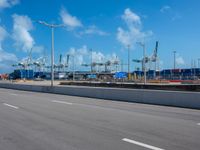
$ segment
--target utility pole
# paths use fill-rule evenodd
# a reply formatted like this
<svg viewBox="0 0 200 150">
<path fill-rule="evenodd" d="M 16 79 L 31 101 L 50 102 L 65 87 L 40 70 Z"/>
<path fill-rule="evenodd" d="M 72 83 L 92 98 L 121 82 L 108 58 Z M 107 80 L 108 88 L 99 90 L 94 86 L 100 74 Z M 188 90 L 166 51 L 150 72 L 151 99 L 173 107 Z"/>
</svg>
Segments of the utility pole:
<svg viewBox="0 0 200 150">
<path fill-rule="evenodd" d="M 54 79 L 54 28 L 63 27 L 65 26 L 62 24 L 56 25 L 58 24 L 49 24 L 43 21 L 37 21 L 38 23 L 46 26 L 50 28 L 51 28 L 51 87 L 53 87 Z"/>
<path fill-rule="evenodd" d="M 174 55 L 174 71 L 176 68 L 176 51 L 173 51 Z"/>
<path fill-rule="evenodd" d="M 144 84 L 146 84 L 146 50 L 145 43 L 143 43 L 143 53 L 144 57 L 143 55 L 144 59 L 143 62 L 144 60 Z"/>
<path fill-rule="evenodd" d="M 127 46 L 128 50 L 128 80 L 130 80 L 130 45 Z"/>
<path fill-rule="evenodd" d="M 194 68 L 193 66 L 194 78 L 193 76 L 194 80 L 196 76 L 196 69 L 195 71 L 196 67 L 196 60 L 193 60 L 193 62 L 194 66 L 193 64 Z"/>
<path fill-rule="evenodd" d="M 174 80 L 175 79 L 175 75 L 176 63 L 176 51 L 173 51 L 174 55 L 174 71 L 172 75 L 174 76 Z"/>
<path fill-rule="evenodd" d="M 93 51 L 94 50 L 90 49 L 91 53 L 91 74 L 93 71 Z"/>
<path fill-rule="evenodd" d="M 51 87 L 53 87 L 54 77 L 54 29 L 55 28 L 51 27 L 52 35 L 52 41 L 51 54 Z"/>
<path fill-rule="evenodd" d="M 75 81 L 75 56 L 74 55 L 70 55 L 73 57 L 73 81 Z"/>
<path fill-rule="evenodd" d="M 123 62 L 123 58 L 121 61 L 121 72 L 123 72 L 123 64 L 124 66 Z"/>
<path fill-rule="evenodd" d="M 196 68 L 196 60 L 194 60 L 194 68 Z"/>
<path fill-rule="evenodd" d="M 72 73 L 73 77 L 72 79 L 74 82 L 75 78 L 75 54 L 67 54 L 68 59 L 67 57 L 68 60 L 67 61 L 68 63 L 69 59 L 73 58 L 72 63 L 72 68 L 70 64 L 70 69 Z"/>
</svg>

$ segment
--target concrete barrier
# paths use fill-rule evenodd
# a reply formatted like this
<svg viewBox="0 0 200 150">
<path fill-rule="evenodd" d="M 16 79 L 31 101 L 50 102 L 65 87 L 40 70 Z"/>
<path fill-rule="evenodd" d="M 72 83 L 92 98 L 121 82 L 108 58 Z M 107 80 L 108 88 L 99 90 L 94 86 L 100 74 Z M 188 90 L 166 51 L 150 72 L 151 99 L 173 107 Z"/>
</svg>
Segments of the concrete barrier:
<svg viewBox="0 0 200 150">
<path fill-rule="evenodd" d="M 54 86 L 52 89 L 50 86 L 32 85 L 4 83 L 0 83 L 0 88 L 5 88 L 21 90 L 39 92 L 51 93 L 68 95 L 75 96 L 88 97 L 92 98 L 107 99 L 111 100 L 124 101 L 140 103 L 151 104 L 160 105 L 171 106 L 189 108 L 196 109 L 200 109 L 200 93 L 198 92 L 189 92 L 169 91 L 153 90 L 131 89 L 109 88 L 94 87 L 66 86 Z"/>
</svg>

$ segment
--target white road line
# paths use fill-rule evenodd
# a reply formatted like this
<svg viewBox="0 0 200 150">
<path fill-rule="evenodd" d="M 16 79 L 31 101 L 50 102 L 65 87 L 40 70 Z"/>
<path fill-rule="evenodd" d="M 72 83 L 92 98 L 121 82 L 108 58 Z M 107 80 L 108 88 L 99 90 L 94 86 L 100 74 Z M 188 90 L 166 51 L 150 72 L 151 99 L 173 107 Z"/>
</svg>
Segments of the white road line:
<svg viewBox="0 0 200 150">
<path fill-rule="evenodd" d="M 196 124 L 200 126 L 200 123 L 198 123 Z"/>
<path fill-rule="evenodd" d="M 19 94 L 10 93 L 10 95 L 17 96 Z"/>
<path fill-rule="evenodd" d="M 2 104 L 4 105 L 12 108 L 19 109 L 19 107 L 15 106 L 5 103 Z"/>
<path fill-rule="evenodd" d="M 123 141 L 137 145 L 139 145 L 139 146 L 147 148 L 153 150 L 165 150 L 157 147 L 156 147 L 143 143 L 129 139 L 125 138 L 123 138 L 122 141 Z"/>
<path fill-rule="evenodd" d="M 68 102 L 62 101 L 53 100 L 52 102 L 56 103 L 67 104 L 67 105 L 71 105 L 73 104 Z"/>
</svg>

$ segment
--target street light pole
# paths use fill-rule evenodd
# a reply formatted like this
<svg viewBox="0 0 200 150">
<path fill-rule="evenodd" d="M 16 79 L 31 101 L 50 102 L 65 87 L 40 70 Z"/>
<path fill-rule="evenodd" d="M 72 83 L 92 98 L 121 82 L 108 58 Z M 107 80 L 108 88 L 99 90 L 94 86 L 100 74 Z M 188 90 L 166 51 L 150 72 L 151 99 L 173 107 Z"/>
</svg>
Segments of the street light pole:
<svg viewBox="0 0 200 150">
<path fill-rule="evenodd" d="M 143 61 L 144 65 L 144 84 L 146 84 L 146 48 L 144 42 L 143 45 L 143 56 L 144 54 L 143 58 L 144 57 Z"/>
<path fill-rule="evenodd" d="M 126 46 L 128 47 L 128 80 L 130 80 L 130 45 Z"/>
<path fill-rule="evenodd" d="M 176 51 L 173 51 L 174 55 L 174 71 L 176 68 Z"/>
<path fill-rule="evenodd" d="M 200 68 L 200 58 L 198 58 L 198 68 Z"/>
<path fill-rule="evenodd" d="M 123 62 L 123 58 L 121 61 L 121 72 L 123 72 L 123 64 L 124 66 Z"/>
<path fill-rule="evenodd" d="M 72 55 L 73 59 L 73 81 L 75 81 L 75 60 L 74 55 Z"/>
<path fill-rule="evenodd" d="M 55 28 L 51 27 L 52 33 L 52 41 L 51 45 L 52 43 L 51 47 L 52 45 L 51 50 L 51 87 L 53 87 L 54 77 L 54 29 Z"/>
<path fill-rule="evenodd" d="M 173 51 L 174 55 L 174 70 L 173 75 L 175 80 L 175 75 L 176 63 L 176 51 Z"/>
<path fill-rule="evenodd" d="M 51 40 L 51 87 L 53 87 L 54 83 L 54 28 L 63 27 L 65 26 L 62 24 L 57 25 L 59 24 L 49 24 L 43 21 L 37 21 L 38 23 L 46 26 L 50 28 L 51 28 L 52 39 Z"/>
<path fill-rule="evenodd" d="M 91 48 L 90 52 L 91 50 L 91 74 L 93 71 L 93 50 Z"/>
</svg>

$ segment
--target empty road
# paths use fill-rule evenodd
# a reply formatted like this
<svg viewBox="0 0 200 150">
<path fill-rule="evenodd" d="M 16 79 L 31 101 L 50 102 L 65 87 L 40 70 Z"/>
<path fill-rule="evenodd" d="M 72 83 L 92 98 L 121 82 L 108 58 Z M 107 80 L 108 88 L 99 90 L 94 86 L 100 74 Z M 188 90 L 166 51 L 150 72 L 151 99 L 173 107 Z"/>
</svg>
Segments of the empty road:
<svg viewBox="0 0 200 150">
<path fill-rule="evenodd" d="M 200 110 L 196 110 L 180 108 L 159 106 L 105 100 L 101 100 L 92 98 L 86 98 L 52 94 L 20 91 L 4 89 L 0 89 L 0 150 L 200 150 Z"/>
</svg>

